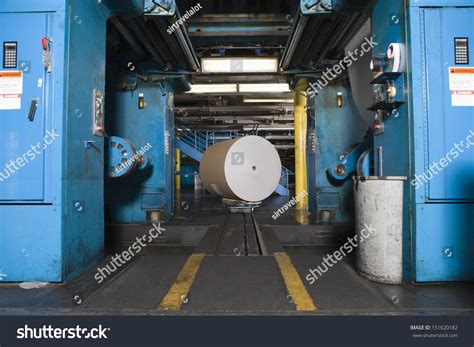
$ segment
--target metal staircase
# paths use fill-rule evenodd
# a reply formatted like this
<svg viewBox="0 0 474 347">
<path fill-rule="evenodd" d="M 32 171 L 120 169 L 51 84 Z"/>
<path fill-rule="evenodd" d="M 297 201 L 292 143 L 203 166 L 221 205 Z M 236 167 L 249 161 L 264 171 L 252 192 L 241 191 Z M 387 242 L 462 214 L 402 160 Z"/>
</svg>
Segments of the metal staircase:
<svg viewBox="0 0 474 347">
<path fill-rule="evenodd" d="M 237 131 L 208 131 L 202 132 L 194 130 L 187 130 L 182 133 L 176 141 L 176 147 L 180 149 L 184 153 L 188 155 L 196 161 L 200 162 L 204 151 L 210 146 L 218 142 L 236 138 L 239 135 Z M 289 196 L 289 176 L 295 174 L 282 165 L 282 170 L 279 184 L 274 192 L 282 196 Z"/>
</svg>

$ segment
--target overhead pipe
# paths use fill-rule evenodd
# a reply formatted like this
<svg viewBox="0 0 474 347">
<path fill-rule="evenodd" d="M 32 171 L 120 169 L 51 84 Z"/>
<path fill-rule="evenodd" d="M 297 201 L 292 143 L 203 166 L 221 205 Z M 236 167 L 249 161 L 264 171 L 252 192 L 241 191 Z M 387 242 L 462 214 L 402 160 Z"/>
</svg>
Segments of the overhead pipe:
<svg viewBox="0 0 474 347">
<path fill-rule="evenodd" d="M 297 17 L 297 21 L 294 29 L 291 34 L 287 45 L 283 54 L 280 66 L 281 70 L 286 70 L 289 66 L 296 50 L 298 44 L 305 29 L 308 22 L 308 16 L 304 16 L 299 12 Z"/>
<path fill-rule="evenodd" d="M 178 28 L 175 32 L 178 39 L 178 42 L 183 51 L 183 52 L 192 71 L 196 71 L 200 69 L 200 65 L 198 60 L 193 49 L 188 42 L 189 38 L 188 40 L 186 40 L 187 34 L 185 34 L 181 28 Z"/>
<path fill-rule="evenodd" d="M 157 62 L 162 66 L 166 66 L 166 62 L 160 54 L 156 49 L 150 42 L 150 40 L 147 36 L 136 23 L 133 19 L 129 18 L 123 18 L 125 24 L 132 32 L 136 40 L 139 38 L 140 41 Z"/>
<path fill-rule="evenodd" d="M 149 27 L 147 26 L 146 22 L 139 19 L 134 20 L 134 21 L 143 33 L 144 36 L 146 40 L 145 40 L 152 48 L 156 55 L 160 56 L 162 61 L 164 62 L 164 66 L 162 63 L 162 66 L 166 69 L 169 64 L 169 56 L 167 56 L 167 52 L 162 49 L 163 48 L 158 45 L 158 39 L 157 41 L 156 35 L 151 32 Z"/>
<path fill-rule="evenodd" d="M 328 51 L 333 48 L 340 41 L 344 41 L 344 35 L 349 34 L 348 29 L 352 28 L 357 30 L 363 23 L 366 17 L 365 13 L 374 0 L 333 0 L 327 13 L 321 12 L 305 12 L 300 8 L 296 17 L 294 26 L 287 44 L 282 56 L 280 67 L 283 70 L 287 70 L 292 64 L 296 52 L 301 44 L 305 30 L 311 32 L 316 31 L 321 24 L 325 16 L 337 14 L 343 17 L 348 14 L 352 15 L 348 24 L 342 26 L 342 28 L 335 34 L 339 36 L 331 40 L 332 44 L 325 45 L 324 50 Z M 312 51 L 309 46 L 304 48 L 308 51 L 305 55 Z M 323 55 L 321 52 L 318 56 L 318 62 Z M 315 5 L 319 1 L 314 1 Z M 304 56 L 302 58 L 308 58 Z"/>
<path fill-rule="evenodd" d="M 161 37 L 166 45 L 170 55 L 172 56 L 174 61 L 182 63 L 186 63 L 186 58 L 184 54 L 180 48 L 177 41 L 170 34 L 166 33 L 168 22 L 160 18 L 159 20 L 156 16 L 151 16 L 146 19 L 151 22 L 153 27 L 156 31 Z"/>
<path fill-rule="evenodd" d="M 231 114 L 229 115 L 222 115 L 216 116 L 212 115 L 192 116 L 187 116 L 181 115 L 183 116 L 176 115 L 176 118 L 184 121 L 188 120 L 189 121 L 215 120 L 233 120 L 231 119 L 239 120 L 243 119 L 244 120 L 248 119 L 251 120 L 268 120 L 283 121 L 287 121 L 292 123 L 294 120 L 293 116 L 275 115 L 239 115 Z"/>
<path fill-rule="evenodd" d="M 287 107 L 278 105 L 278 107 L 272 106 L 261 105 L 257 106 L 212 106 L 204 105 L 202 106 L 198 106 L 182 107 L 182 110 L 188 113 L 199 112 L 213 113 L 234 112 L 245 112 L 250 113 L 257 112 L 266 112 L 264 113 L 272 112 L 281 114 L 285 114 L 291 112 L 294 108 L 290 106 Z M 178 109 L 178 113 L 181 111 Z"/>
<path fill-rule="evenodd" d="M 263 131 L 267 132 L 286 131 L 293 131 L 296 129 L 292 126 L 275 126 L 273 125 L 269 126 L 261 125 L 258 130 L 259 132 Z M 247 126 L 242 129 L 245 131 L 250 131 L 253 129 L 249 126 Z"/>
<path fill-rule="evenodd" d="M 329 52 L 334 51 L 342 51 L 347 44 L 353 36 L 363 25 L 368 17 L 361 13 L 355 13 L 351 15 L 349 20 L 344 25 L 344 20 L 340 19 L 336 20 L 331 29 L 334 37 L 331 41 L 332 44 L 328 44 L 323 47 L 318 51 L 316 60 L 312 57 L 304 57 L 303 60 L 308 61 L 313 60 L 315 66 L 319 66 L 323 59 Z"/>
<path fill-rule="evenodd" d="M 178 25 L 178 27 L 174 33 L 183 52 L 186 58 L 191 70 L 194 71 L 200 70 L 200 63 L 195 52 L 190 39 L 186 30 L 183 30 L 183 25 Z M 179 13 L 178 9 L 176 9 L 176 15 L 173 17 L 168 17 L 168 21 L 171 25 L 177 22 L 181 19 L 181 15 Z"/>
<path fill-rule="evenodd" d="M 332 7 L 335 12 L 365 12 L 374 2 L 374 0 L 332 0 Z"/>
<path fill-rule="evenodd" d="M 120 34 L 131 47 L 133 51 L 139 55 L 140 56 L 145 56 L 146 52 L 142 49 L 133 36 L 124 25 L 117 17 L 112 17 L 111 19 L 110 17 L 110 22 L 113 26 Z"/>
</svg>

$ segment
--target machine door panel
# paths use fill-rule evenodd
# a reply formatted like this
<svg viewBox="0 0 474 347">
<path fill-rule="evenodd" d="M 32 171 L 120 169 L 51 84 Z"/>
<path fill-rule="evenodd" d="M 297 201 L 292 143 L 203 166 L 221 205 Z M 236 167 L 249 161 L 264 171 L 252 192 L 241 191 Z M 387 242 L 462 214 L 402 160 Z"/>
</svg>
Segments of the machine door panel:
<svg viewBox="0 0 474 347">
<path fill-rule="evenodd" d="M 47 36 L 47 13 L 0 13 L 0 44 L 2 45 L 0 55 L 0 130 L 1 137 L 0 154 L 0 202 L 17 201 L 43 201 L 45 194 L 44 190 L 45 172 L 45 148 L 43 148 L 43 139 L 45 135 L 46 93 L 46 74 L 42 59 L 43 53 L 42 38 Z"/>
<path fill-rule="evenodd" d="M 469 135 L 474 132 L 474 83 L 474 71 L 473 67 L 474 53 L 474 8 L 431 8 L 424 9 L 425 55 L 426 66 L 425 70 L 427 83 L 425 100 L 427 119 L 427 128 L 425 174 L 429 181 L 428 199 L 433 200 L 474 200 L 474 136 Z"/>
</svg>

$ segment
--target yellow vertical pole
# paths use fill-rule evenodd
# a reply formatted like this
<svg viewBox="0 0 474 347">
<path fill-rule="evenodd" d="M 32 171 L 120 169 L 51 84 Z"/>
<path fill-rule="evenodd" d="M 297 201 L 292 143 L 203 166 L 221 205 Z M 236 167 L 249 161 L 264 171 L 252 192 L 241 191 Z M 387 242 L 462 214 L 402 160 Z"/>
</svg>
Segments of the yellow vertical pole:
<svg viewBox="0 0 474 347">
<path fill-rule="evenodd" d="M 180 174 L 181 166 L 181 156 L 180 149 L 176 148 L 175 151 L 175 190 L 180 190 L 181 186 L 181 178 Z"/>
<path fill-rule="evenodd" d="M 296 196 L 303 197 L 297 203 L 295 208 L 308 210 L 307 185 L 307 175 L 306 152 L 307 122 L 307 115 L 306 111 L 307 99 L 307 95 L 306 91 L 308 84 L 307 79 L 299 79 L 295 87 L 294 94 L 294 116 L 295 138 L 295 192 Z"/>
</svg>

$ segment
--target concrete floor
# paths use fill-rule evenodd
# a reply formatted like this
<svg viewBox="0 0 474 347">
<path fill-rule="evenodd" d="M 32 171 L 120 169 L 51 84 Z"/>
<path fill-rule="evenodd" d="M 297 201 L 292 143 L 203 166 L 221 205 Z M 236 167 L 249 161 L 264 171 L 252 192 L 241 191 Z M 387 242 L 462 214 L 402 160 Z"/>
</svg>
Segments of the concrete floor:
<svg viewBox="0 0 474 347">
<path fill-rule="evenodd" d="M 45 288 L 27 290 L 20 288 L 18 284 L 0 284 L 0 314 L 49 314 L 53 315 L 76 314 L 201 315 L 225 314 L 266 315 L 367 315 L 380 314 L 393 315 L 416 314 L 474 314 L 474 283 L 449 283 L 422 285 L 407 283 L 395 286 L 377 284 L 361 278 L 354 270 L 353 259 L 349 257 L 333 267 L 312 286 L 305 279 L 308 269 L 321 264 L 325 255 L 335 249 L 352 229 L 348 226 L 304 226 L 297 223 L 298 216 L 292 210 L 275 222 L 271 217 L 272 212 L 286 203 L 286 198 L 276 197 L 268 200 L 255 215 L 261 227 L 271 228 L 281 241 L 268 255 L 252 256 L 242 256 L 238 250 L 232 255 L 211 255 L 203 251 L 201 242 L 209 229 L 217 227 L 225 222 L 227 214 L 220 206 L 220 200 L 209 196 L 196 196 L 184 193 L 177 204 L 178 212 L 174 221 L 165 225 L 164 237 L 157 240 L 99 285 L 94 278 L 97 270 L 93 269 L 68 283 L 60 284 L 50 284 Z M 284 272 L 277 261 L 277 254 L 289 255 L 291 266 L 299 276 L 292 283 L 303 284 L 297 290 L 315 305 L 314 310 L 298 311 L 298 298 L 292 298 Z M 111 255 L 128 246 L 130 241 L 149 227 L 136 225 L 125 228 L 113 228 L 107 232 L 107 253 Z M 174 290 L 180 291 L 188 283 L 189 287 L 177 309 L 169 309 L 163 304 Z M 197 254 L 203 254 L 193 276 L 186 272 L 191 258 Z M 98 267 L 103 267 L 110 261 L 109 257 Z M 234 228 L 238 226 L 236 221 L 231 223 Z"/>
</svg>

